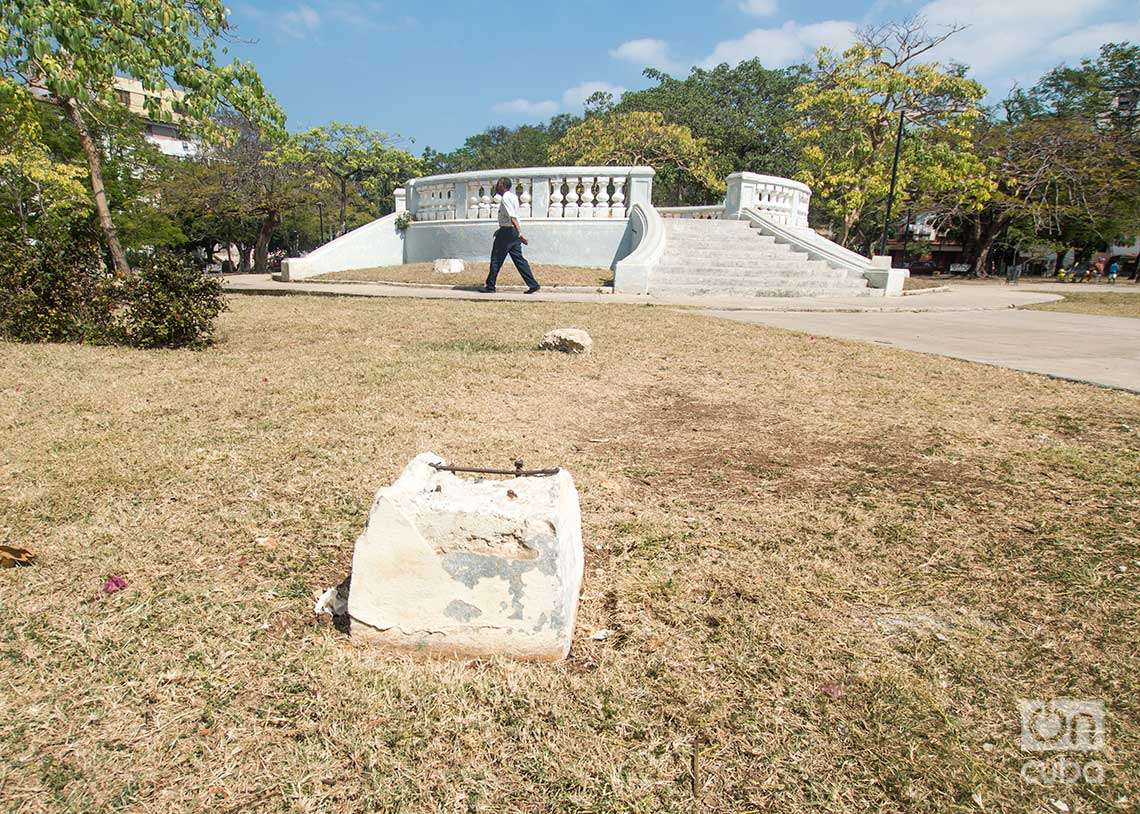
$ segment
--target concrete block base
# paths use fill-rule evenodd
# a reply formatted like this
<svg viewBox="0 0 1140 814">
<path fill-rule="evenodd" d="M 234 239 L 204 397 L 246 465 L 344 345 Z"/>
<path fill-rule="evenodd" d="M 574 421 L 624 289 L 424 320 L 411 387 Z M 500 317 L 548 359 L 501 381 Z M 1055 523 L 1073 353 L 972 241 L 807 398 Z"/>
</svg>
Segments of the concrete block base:
<svg viewBox="0 0 1140 814">
<path fill-rule="evenodd" d="M 424 452 L 411 461 L 397 481 L 377 494 L 365 530 L 356 542 L 348 607 L 354 639 L 424 654 L 481 657 L 500 655 L 524 660 L 555 661 L 565 657 L 570 648 L 584 566 L 578 494 L 570 476 L 564 469 L 551 476 L 477 480 L 434 469 L 431 464 L 444 462 L 436 454 Z"/>
</svg>

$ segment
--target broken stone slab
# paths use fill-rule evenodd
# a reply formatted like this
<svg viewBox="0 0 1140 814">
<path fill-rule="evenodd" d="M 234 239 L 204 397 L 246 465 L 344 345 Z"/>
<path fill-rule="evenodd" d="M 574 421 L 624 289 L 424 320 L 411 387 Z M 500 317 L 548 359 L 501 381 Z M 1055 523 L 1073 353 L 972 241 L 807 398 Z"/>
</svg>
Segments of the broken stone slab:
<svg viewBox="0 0 1140 814">
<path fill-rule="evenodd" d="M 584 565 L 579 500 L 571 475 L 561 468 L 552 476 L 472 480 L 431 467 L 445 461 L 432 452 L 416 456 L 393 484 L 378 491 L 365 529 L 356 542 L 348 604 L 353 637 L 390 647 L 439 655 L 482 657 L 501 655 L 525 660 L 558 661 L 569 653 Z"/>
<path fill-rule="evenodd" d="M 465 268 L 465 262 L 461 259 L 457 259 L 451 258 L 449 259 L 437 259 L 433 261 L 433 272 L 445 274 L 455 274 L 463 272 Z"/>
<path fill-rule="evenodd" d="M 540 350 L 552 350 L 570 353 L 590 353 L 592 349 L 592 338 L 585 330 L 573 328 L 561 328 L 547 332 L 543 337 L 540 343 Z"/>
</svg>

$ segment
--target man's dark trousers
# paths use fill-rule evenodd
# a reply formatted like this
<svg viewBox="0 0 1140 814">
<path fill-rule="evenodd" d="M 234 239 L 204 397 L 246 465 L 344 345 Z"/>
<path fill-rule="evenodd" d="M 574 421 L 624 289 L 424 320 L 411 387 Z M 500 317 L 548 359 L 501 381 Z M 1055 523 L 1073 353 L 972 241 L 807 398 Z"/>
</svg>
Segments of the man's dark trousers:
<svg viewBox="0 0 1140 814">
<path fill-rule="evenodd" d="M 486 287 L 492 289 L 496 287 L 497 277 L 507 255 L 509 254 L 528 289 L 538 288 L 539 284 L 533 275 L 529 264 L 523 255 L 521 243 L 518 232 L 513 226 L 505 226 L 499 228 L 495 233 L 491 256 L 489 273 L 486 282 Z"/>
</svg>

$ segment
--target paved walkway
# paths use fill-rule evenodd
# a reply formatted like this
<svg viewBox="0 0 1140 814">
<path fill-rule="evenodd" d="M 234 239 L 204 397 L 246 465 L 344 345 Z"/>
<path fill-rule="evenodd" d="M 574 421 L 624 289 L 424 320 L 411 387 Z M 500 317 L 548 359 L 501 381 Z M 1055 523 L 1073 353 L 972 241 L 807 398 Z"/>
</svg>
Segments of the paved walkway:
<svg viewBox="0 0 1140 814">
<path fill-rule="evenodd" d="M 823 298 L 817 297 L 759 297 L 746 299 L 686 298 L 660 298 L 580 290 L 570 291 L 549 287 L 534 295 L 527 295 L 520 291 L 501 290 L 494 294 L 484 294 L 472 289 L 409 286 L 378 283 L 279 282 L 266 275 L 231 275 L 224 278 L 225 289 L 235 292 L 267 294 L 310 294 L 339 296 L 392 297 L 489 301 L 529 301 L 683 306 L 717 310 L 843 312 L 950 311 L 1003 309 L 1059 299 L 1057 295 L 1008 288 L 979 286 L 955 288 L 948 292 L 922 293 L 896 298 L 875 296 Z"/>
<path fill-rule="evenodd" d="M 936 354 L 1140 393 L 1140 319 L 1007 309 L 1002 311 L 966 312 L 853 314 L 819 313 L 761 313 L 730 311 L 709 311 L 716 316 L 826 336 L 874 342 L 908 350 Z"/>
</svg>

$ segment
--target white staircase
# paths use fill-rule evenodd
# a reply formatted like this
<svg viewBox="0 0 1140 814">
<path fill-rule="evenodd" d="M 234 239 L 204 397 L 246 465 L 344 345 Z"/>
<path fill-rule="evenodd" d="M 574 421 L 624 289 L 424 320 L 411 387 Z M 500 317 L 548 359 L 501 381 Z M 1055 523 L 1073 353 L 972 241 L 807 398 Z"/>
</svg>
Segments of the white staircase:
<svg viewBox="0 0 1140 814">
<path fill-rule="evenodd" d="M 777 242 L 777 236 L 764 234 L 745 220 L 678 218 L 664 218 L 665 247 L 659 263 L 649 276 L 648 291 L 650 295 L 668 297 L 687 296 L 694 297 L 869 296 L 880 292 L 868 288 L 862 273 L 836 267 L 824 260 L 814 260 L 805 252 L 786 242 Z"/>
</svg>

